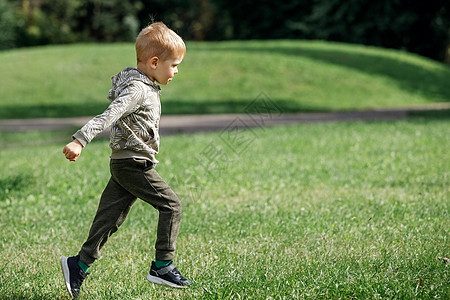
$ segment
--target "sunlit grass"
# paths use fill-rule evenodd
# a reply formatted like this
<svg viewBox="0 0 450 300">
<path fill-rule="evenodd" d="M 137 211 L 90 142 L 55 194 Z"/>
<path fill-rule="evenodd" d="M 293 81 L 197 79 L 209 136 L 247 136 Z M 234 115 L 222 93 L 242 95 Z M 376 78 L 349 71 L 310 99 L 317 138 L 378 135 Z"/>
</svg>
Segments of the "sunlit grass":
<svg viewBox="0 0 450 300">
<path fill-rule="evenodd" d="M 135 204 L 126 222 L 105 246 L 102 259 L 93 266 L 83 290 L 81 299 L 207 299 L 244 298 L 248 299 L 345 298 L 366 299 L 375 298 L 448 298 L 448 265 L 436 258 L 449 256 L 449 142 L 450 133 L 447 120 L 417 120 L 383 123 L 333 123 L 258 129 L 239 132 L 240 141 L 247 141 L 247 147 L 237 144 L 232 148 L 224 141 L 222 133 L 187 135 L 163 137 L 157 169 L 182 198 L 184 214 L 178 243 L 176 265 L 195 284 L 187 290 L 179 291 L 152 285 L 144 280 L 154 253 L 155 228 L 158 213 L 140 200 Z M 67 299 L 59 268 L 59 256 L 75 254 L 86 237 L 102 190 L 109 177 L 107 140 L 100 140 L 87 146 L 78 162 L 70 163 L 64 160 L 61 150 L 64 143 L 54 143 L 55 136 L 31 134 L 0 134 L 9 141 L 29 139 L 29 144 L 20 143 L 0 151 L 0 183 L 2 190 L 0 201 L 0 299 Z M 222 163 L 209 159 L 211 155 L 220 155 Z M 39 137 L 48 144 L 32 145 Z"/>
</svg>

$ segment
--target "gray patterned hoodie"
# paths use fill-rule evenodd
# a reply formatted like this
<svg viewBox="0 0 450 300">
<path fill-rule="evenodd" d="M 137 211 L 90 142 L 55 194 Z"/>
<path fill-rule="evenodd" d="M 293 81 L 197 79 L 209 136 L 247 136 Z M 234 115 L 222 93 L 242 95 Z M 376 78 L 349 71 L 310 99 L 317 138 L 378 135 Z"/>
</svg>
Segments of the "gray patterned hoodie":
<svg viewBox="0 0 450 300">
<path fill-rule="evenodd" d="M 123 71 L 112 77 L 112 87 L 109 92 L 108 98 L 111 102 L 108 108 L 101 114 L 92 119 L 72 136 L 84 146 L 90 142 L 94 137 L 105 129 L 111 126 L 110 141 L 110 147 L 112 150 L 111 159 L 138 158 L 146 158 L 151 160 L 155 166 L 158 162 L 154 156 L 159 152 L 159 124 L 161 112 L 160 95 L 160 87 L 149 79 L 144 73 L 140 72 L 137 68 L 127 67 Z"/>
</svg>

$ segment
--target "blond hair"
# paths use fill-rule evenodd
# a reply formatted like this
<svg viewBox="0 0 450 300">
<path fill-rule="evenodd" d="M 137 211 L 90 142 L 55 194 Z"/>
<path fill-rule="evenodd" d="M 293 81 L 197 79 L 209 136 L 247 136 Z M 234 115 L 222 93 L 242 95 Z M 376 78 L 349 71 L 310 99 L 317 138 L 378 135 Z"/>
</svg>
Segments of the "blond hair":
<svg viewBox="0 0 450 300">
<path fill-rule="evenodd" d="M 181 37 L 172 30 L 167 27 L 163 22 L 157 22 L 151 24 L 143 29 L 141 31 L 137 37 L 136 42 L 136 50 L 137 62 L 147 62 L 148 59 L 155 56 L 162 60 L 173 58 L 183 58 L 186 52 L 186 47 Z"/>
</svg>

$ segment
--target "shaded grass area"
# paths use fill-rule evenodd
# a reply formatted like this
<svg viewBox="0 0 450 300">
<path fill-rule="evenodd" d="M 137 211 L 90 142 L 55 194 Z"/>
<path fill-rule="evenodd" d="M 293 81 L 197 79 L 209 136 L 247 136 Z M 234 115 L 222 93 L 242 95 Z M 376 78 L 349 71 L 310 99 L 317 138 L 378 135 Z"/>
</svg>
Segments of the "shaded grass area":
<svg viewBox="0 0 450 300">
<path fill-rule="evenodd" d="M 314 41 L 241 41 L 229 42 L 188 43 L 188 52 L 174 81 L 163 88 L 162 101 L 164 114 L 240 113 L 263 92 L 287 113 L 295 112 L 349 110 L 409 106 L 450 101 L 450 93 L 446 79 L 450 76 L 450 67 L 419 56 L 399 51 L 354 45 Z M 61 117 L 95 115 L 101 113 L 108 104 L 106 96 L 110 86 L 110 77 L 126 67 L 136 65 L 133 44 L 81 44 L 75 45 L 42 47 L 0 52 L 0 71 L 3 97 L 0 103 L 0 118 Z"/>
<path fill-rule="evenodd" d="M 415 298 L 424 299 L 449 297 L 448 283 L 449 265 L 435 258 L 448 256 L 450 173 L 448 120 L 421 117 L 412 120 L 393 122 L 310 124 L 238 131 L 238 143 L 230 147 L 222 133 L 169 136 L 162 139 L 158 171 L 178 193 L 183 202 L 184 217 L 179 238 L 176 262 L 180 270 L 195 282 L 193 287 L 182 292 L 148 284 L 144 278 L 153 259 L 157 212 L 140 200 L 135 204 L 126 222 L 105 246 L 102 259 L 95 264 L 83 289 L 82 299 L 107 299 L 128 298 L 152 299 L 303 298 Z M 20 143 L 0 152 L 0 182 L 4 191 L 0 200 L 0 250 L 0 299 L 66 299 L 58 264 L 59 255 L 75 254 L 86 237 L 101 192 L 109 177 L 107 140 L 100 140 L 87 146 L 77 164 L 65 162 L 61 153 L 62 143 L 53 143 L 54 136 L 45 133 L 41 138 L 47 145 L 21 144 L 23 140 L 39 139 L 39 133 L 0 133 L 0 138 Z"/>
<path fill-rule="evenodd" d="M 408 117 L 410 118 L 429 119 L 450 119 L 450 109 L 441 109 L 443 110 L 439 110 L 419 111 L 412 111 L 408 113 Z"/>
<path fill-rule="evenodd" d="M 84 105 L 81 111 L 79 106 L 67 104 L 48 104 L 28 105 L 25 107 L 15 105 L 5 106 L 2 107 L 4 113 L 14 117 L 19 118 L 25 114 L 32 118 L 38 118 L 44 116 L 47 118 L 59 118 L 81 116 L 101 114 L 107 107 L 109 103 L 89 103 Z M 213 103 L 203 102 L 199 102 L 195 100 L 175 101 L 168 100 L 167 102 L 162 104 L 164 108 L 164 114 L 207 114 L 238 113 L 244 113 L 246 108 L 251 105 L 258 95 L 253 100 L 243 101 L 230 100 L 228 101 L 216 101 Z M 316 108 L 312 106 L 301 106 L 289 100 L 279 100 L 273 101 L 271 98 L 270 101 L 279 105 L 284 113 L 307 112 L 325 112 L 330 110 L 320 108 Z M 82 114 L 83 110 L 87 114 Z"/>
</svg>

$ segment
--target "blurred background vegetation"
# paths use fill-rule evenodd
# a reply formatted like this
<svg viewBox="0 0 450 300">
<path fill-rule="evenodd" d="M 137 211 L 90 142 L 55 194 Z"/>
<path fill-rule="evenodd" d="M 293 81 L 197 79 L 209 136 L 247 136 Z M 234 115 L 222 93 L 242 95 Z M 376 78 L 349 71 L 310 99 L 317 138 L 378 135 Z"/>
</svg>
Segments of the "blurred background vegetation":
<svg viewBox="0 0 450 300">
<path fill-rule="evenodd" d="M 153 20 L 163 21 L 178 32 L 185 40 L 206 41 L 257 39 L 319 39 L 399 49 L 420 54 L 439 61 L 450 62 L 450 0 L 415 1 L 411 0 L 296 0 L 275 2 L 266 0 L 242 0 L 233 2 L 222 0 L 0 0 L 0 49 L 4 49 L 51 44 L 62 44 L 80 42 L 116 42 L 133 41 L 139 30 Z"/>
</svg>

